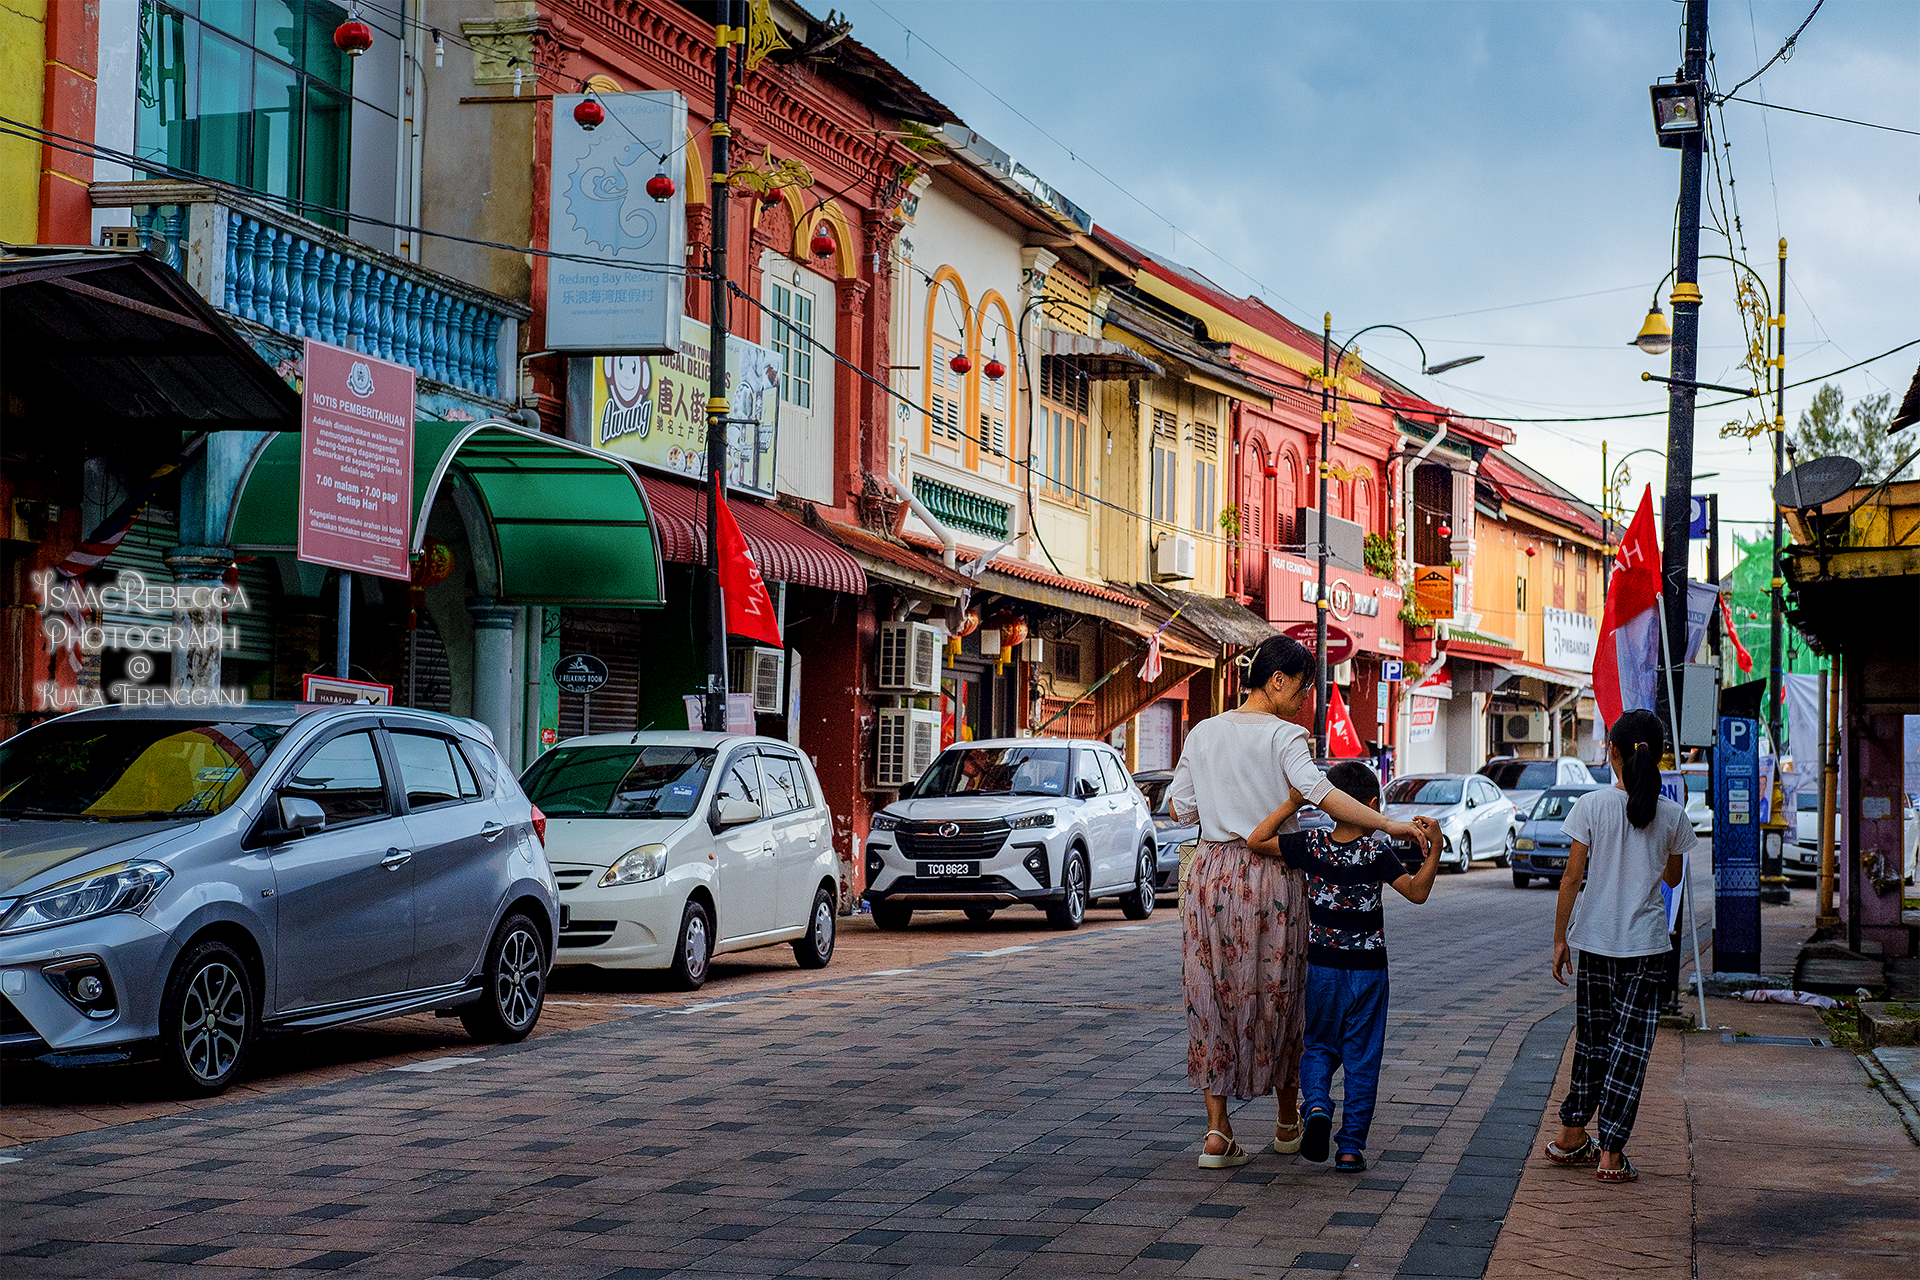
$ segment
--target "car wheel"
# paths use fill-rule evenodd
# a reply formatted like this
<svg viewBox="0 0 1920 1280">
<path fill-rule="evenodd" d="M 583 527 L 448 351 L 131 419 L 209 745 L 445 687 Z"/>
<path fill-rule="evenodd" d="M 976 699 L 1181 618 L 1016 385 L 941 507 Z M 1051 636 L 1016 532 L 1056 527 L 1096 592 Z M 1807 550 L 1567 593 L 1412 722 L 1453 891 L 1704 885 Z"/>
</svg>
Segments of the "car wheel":
<svg viewBox="0 0 1920 1280">
<path fill-rule="evenodd" d="M 690 899 L 685 906 L 670 972 L 674 985 L 683 990 L 692 991 L 701 988 L 709 975 L 713 943 L 713 923 L 711 913 L 704 903 Z"/>
<path fill-rule="evenodd" d="M 1145 920 L 1153 914 L 1156 902 L 1155 876 L 1157 865 L 1156 849 L 1149 844 L 1142 847 L 1136 874 L 1136 889 L 1132 892 L 1121 896 L 1120 903 L 1124 915 L 1131 920 Z"/>
<path fill-rule="evenodd" d="M 1069 931 L 1079 928 L 1084 919 L 1088 903 L 1088 870 L 1085 854 L 1077 849 L 1069 850 L 1062 873 L 1063 896 L 1060 901 L 1047 907 L 1048 919 L 1056 929 Z"/>
<path fill-rule="evenodd" d="M 164 991 L 161 1012 L 161 1060 L 170 1082 L 180 1091 L 197 1097 L 222 1093 L 236 1079 L 246 1063 L 258 1034 L 258 1014 L 249 971 L 236 950 L 221 941 L 208 940 L 193 947 L 175 966 Z"/>
<path fill-rule="evenodd" d="M 1511 866 L 1517 846 L 1515 833 L 1510 829 L 1506 836 L 1502 851 L 1496 861 L 1496 865 L 1503 867 Z"/>
<path fill-rule="evenodd" d="M 913 907 L 886 903 L 874 903 L 872 910 L 872 917 L 877 928 L 883 931 L 901 931 L 907 929 L 913 914 Z"/>
<path fill-rule="evenodd" d="M 537 1022 L 544 1003 L 547 962 L 544 941 L 536 925 L 523 914 L 508 915 L 495 932 L 484 961 L 482 998 L 460 1010 L 462 1024 L 473 1039 L 490 1042 L 515 1042 L 526 1037 Z"/>
<path fill-rule="evenodd" d="M 817 890 L 808 919 L 808 933 L 791 944 L 800 967 L 807 969 L 820 969 L 826 967 L 832 958 L 836 936 L 837 901 L 831 892 L 824 886 Z"/>
<path fill-rule="evenodd" d="M 984 923 L 991 920 L 996 913 L 996 907 L 966 907 L 964 913 L 968 920 L 977 923 Z"/>
<path fill-rule="evenodd" d="M 1525 889 L 1529 887 L 1531 882 L 1531 876 L 1525 872 L 1515 870 L 1512 874 L 1513 884 L 1516 889 Z"/>
<path fill-rule="evenodd" d="M 1469 872 L 1473 857 L 1471 839 L 1469 834 L 1463 833 L 1460 844 L 1460 856 L 1457 871 L 1463 874 Z"/>
</svg>

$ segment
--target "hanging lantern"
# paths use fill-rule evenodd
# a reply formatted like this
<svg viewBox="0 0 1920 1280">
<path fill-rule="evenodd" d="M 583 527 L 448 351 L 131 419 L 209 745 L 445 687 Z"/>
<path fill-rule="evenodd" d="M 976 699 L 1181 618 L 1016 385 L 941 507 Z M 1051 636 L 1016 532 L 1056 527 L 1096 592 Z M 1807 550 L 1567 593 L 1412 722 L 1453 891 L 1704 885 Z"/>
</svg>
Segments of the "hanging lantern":
<svg viewBox="0 0 1920 1280">
<path fill-rule="evenodd" d="M 820 223 L 810 239 L 810 249 L 815 257 L 823 259 L 832 256 L 836 248 L 836 242 L 826 223 Z"/>
<path fill-rule="evenodd" d="M 604 108 L 595 97 L 589 96 L 576 105 L 573 111 L 573 117 L 577 124 L 585 131 L 591 132 L 605 122 L 606 114 Z"/>
<path fill-rule="evenodd" d="M 1006 375 L 1006 366 L 997 359 L 992 359 L 983 366 L 983 373 L 988 379 L 997 381 Z"/>
<path fill-rule="evenodd" d="M 356 59 L 368 50 L 373 42 L 373 33 L 368 24 L 358 20 L 357 4 L 351 12 L 348 20 L 340 24 L 334 32 L 333 41 L 338 49 Z"/>
<path fill-rule="evenodd" d="M 762 207 L 769 208 L 782 203 L 784 198 L 779 188 L 770 187 L 758 193 Z"/>
<path fill-rule="evenodd" d="M 949 363 L 950 368 L 955 374 L 964 375 L 971 370 L 972 364 L 969 358 L 963 354 L 953 356 Z"/>
<path fill-rule="evenodd" d="M 1000 652 L 1004 654 L 1017 649 L 1029 637 L 1029 628 L 1027 622 L 1012 613 L 1002 613 L 987 621 L 988 629 L 998 631 L 1000 640 Z"/>
<path fill-rule="evenodd" d="M 1537 556 L 1537 548 L 1530 544 L 1525 550 L 1525 554 L 1530 558 Z"/>
<path fill-rule="evenodd" d="M 1276 477 L 1278 473 L 1277 464 L 1270 460 L 1263 464 L 1263 476 L 1269 478 Z"/>
<path fill-rule="evenodd" d="M 959 629 L 955 634 L 957 638 L 972 634 L 981 627 L 981 615 L 978 609 L 969 608 L 963 615 Z"/>
<path fill-rule="evenodd" d="M 1437 531 L 1438 535 L 1444 538 L 1451 536 L 1452 530 L 1450 525 L 1446 523 L 1442 523 L 1438 527 Z"/>
<path fill-rule="evenodd" d="M 658 203 L 664 203 L 672 199 L 677 189 L 672 179 L 667 173 L 663 163 L 657 172 L 647 181 L 645 189 L 648 195 Z"/>
</svg>

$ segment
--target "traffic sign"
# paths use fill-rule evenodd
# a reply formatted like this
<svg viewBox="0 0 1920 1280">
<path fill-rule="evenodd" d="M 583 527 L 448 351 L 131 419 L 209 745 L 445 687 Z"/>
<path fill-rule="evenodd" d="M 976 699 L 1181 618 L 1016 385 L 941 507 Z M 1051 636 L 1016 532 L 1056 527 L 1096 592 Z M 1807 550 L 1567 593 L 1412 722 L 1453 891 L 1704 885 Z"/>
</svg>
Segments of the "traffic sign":
<svg viewBox="0 0 1920 1280">
<path fill-rule="evenodd" d="M 561 657 L 553 669 L 554 682 L 561 692 L 576 695 L 589 695 L 607 683 L 610 673 L 606 662 L 590 654 L 574 654 Z"/>
<path fill-rule="evenodd" d="M 1398 660 L 1387 660 L 1382 663 L 1381 680 L 1388 682 L 1398 682 L 1404 680 L 1404 670 L 1403 663 Z"/>
<path fill-rule="evenodd" d="M 1330 623 L 1326 627 L 1327 639 L 1327 661 L 1329 665 L 1336 665 L 1352 657 L 1356 648 L 1353 637 L 1345 630 Z M 1312 622 L 1301 622 L 1283 629 L 1282 633 L 1301 642 L 1311 650 L 1316 642 L 1316 624 Z"/>
</svg>

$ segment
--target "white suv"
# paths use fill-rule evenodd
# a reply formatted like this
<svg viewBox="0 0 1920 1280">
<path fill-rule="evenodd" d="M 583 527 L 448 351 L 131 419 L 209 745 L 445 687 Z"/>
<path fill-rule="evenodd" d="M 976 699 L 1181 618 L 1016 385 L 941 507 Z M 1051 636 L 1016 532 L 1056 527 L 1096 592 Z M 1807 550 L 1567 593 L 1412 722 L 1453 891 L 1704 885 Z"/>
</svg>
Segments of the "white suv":
<svg viewBox="0 0 1920 1280">
<path fill-rule="evenodd" d="M 1095 741 L 1028 738 L 955 744 L 942 753 L 901 799 L 874 816 L 866 847 L 867 899 L 879 929 L 905 929 L 915 908 L 964 909 L 970 920 L 985 921 L 1000 907 L 1024 903 L 1044 909 L 1057 929 L 1077 929 L 1089 904 L 1102 897 L 1117 897 L 1128 918 L 1145 919 L 1153 910 L 1157 852 L 1150 806 L 1109 745 Z"/>
</svg>

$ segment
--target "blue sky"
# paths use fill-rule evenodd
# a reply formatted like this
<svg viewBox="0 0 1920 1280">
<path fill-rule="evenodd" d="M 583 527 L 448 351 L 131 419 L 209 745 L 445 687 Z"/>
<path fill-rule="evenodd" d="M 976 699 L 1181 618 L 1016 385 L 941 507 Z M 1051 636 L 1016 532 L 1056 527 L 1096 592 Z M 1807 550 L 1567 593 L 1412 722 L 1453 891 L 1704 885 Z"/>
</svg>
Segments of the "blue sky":
<svg viewBox="0 0 1920 1280">
<path fill-rule="evenodd" d="M 1383 321 L 1413 329 L 1434 361 L 1479 352 L 1485 361 L 1437 379 L 1420 377 L 1414 345 L 1389 332 L 1362 339 L 1367 357 L 1423 394 L 1467 412 L 1557 418 L 1665 408 L 1665 395 L 1638 375 L 1668 367 L 1628 346 L 1667 267 L 1680 154 L 1655 144 L 1646 85 L 1679 65 L 1682 6 L 1672 0 L 1459 2 L 1179 3 L 916 0 L 849 0 L 856 35 L 1110 228 L 1155 252 L 1178 257 L 1238 294 L 1256 293 L 1312 328 L 1331 309 L 1337 336 Z M 1729 103 L 1719 109 L 1722 166 L 1751 263 L 1774 284 L 1779 236 L 1789 238 L 1788 381 L 1831 371 L 1920 336 L 1920 138 Z M 1920 0 L 1827 0 L 1794 51 L 1740 96 L 1920 130 Z M 1623 422 L 1515 424 L 1517 454 L 1591 500 L 1598 498 L 1602 438 L 1614 454 L 1665 442 L 1665 416 Z M 1749 76 L 1805 18 L 1814 0 L 1717 0 L 1710 18 L 1720 88 Z M 1731 411 L 1704 411 L 1696 439 L 1697 491 L 1719 490 L 1726 519 L 1768 520 L 1769 451 L 1716 436 Z M 1705 265 L 1701 379 L 1738 383 L 1739 337 L 1727 265 Z M 1852 398 L 1891 389 L 1897 402 L 1920 361 L 1914 348 L 1834 380 Z M 1633 487 L 1665 484 L 1660 457 L 1635 457 Z M 1816 388 L 1788 391 L 1790 424 Z M 1702 252 L 1728 253 L 1728 238 L 1707 230 Z"/>
</svg>

